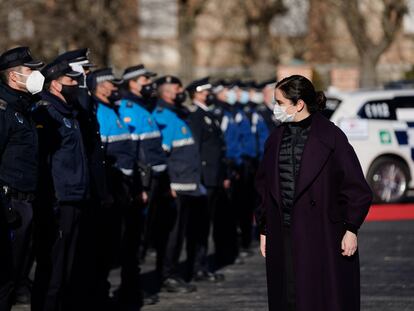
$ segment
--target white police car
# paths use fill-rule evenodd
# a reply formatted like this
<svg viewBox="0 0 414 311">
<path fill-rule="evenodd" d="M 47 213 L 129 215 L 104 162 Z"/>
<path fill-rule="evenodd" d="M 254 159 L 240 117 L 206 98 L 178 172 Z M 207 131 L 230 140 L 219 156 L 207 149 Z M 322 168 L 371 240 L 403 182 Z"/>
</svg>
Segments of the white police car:
<svg viewBox="0 0 414 311">
<path fill-rule="evenodd" d="M 327 108 L 323 113 L 328 117 L 345 132 L 357 154 L 368 182 L 373 190 L 375 203 L 398 202 L 405 198 L 409 189 L 414 189 L 414 90 L 376 90 L 374 91 L 339 92 L 327 92 Z"/>
</svg>

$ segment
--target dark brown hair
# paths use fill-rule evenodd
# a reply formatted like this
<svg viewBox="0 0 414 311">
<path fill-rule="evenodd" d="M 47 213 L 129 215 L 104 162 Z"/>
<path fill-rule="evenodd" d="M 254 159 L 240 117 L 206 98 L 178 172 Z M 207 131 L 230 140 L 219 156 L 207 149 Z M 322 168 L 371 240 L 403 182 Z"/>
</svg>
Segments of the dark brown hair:
<svg viewBox="0 0 414 311">
<path fill-rule="evenodd" d="M 296 105 L 299 100 L 303 100 L 305 103 L 310 113 L 315 113 L 313 112 L 324 110 L 326 106 L 326 97 L 322 91 L 316 92 L 312 82 L 303 76 L 299 75 L 293 75 L 283 79 L 276 84 L 275 89 L 279 89 L 283 93 L 284 97 L 292 101 Z"/>
</svg>

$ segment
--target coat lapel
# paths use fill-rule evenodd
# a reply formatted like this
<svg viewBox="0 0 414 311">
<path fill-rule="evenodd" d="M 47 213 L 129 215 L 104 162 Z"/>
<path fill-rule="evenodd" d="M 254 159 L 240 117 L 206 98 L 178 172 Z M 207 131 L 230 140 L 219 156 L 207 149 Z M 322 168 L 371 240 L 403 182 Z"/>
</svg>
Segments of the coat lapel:
<svg viewBox="0 0 414 311">
<path fill-rule="evenodd" d="M 302 159 L 298 176 L 295 194 L 295 200 L 297 200 L 301 195 L 315 179 L 327 161 L 334 147 L 334 139 L 331 131 L 329 131 L 327 126 L 329 121 L 317 112 L 313 117 L 311 128 L 308 139 L 303 152 Z"/>
</svg>

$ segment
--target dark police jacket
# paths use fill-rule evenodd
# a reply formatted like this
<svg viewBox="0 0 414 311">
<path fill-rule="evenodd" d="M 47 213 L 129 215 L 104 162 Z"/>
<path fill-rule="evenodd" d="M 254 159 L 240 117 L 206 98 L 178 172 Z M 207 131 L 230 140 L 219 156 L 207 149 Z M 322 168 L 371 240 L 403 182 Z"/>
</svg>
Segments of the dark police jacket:
<svg viewBox="0 0 414 311">
<path fill-rule="evenodd" d="M 79 100 L 76 117 L 79 123 L 81 129 L 82 137 L 88 162 L 88 166 L 90 177 L 90 192 L 91 196 L 102 201 L 103 200 L 107 199 L 108 195 L 106 177 L 105 159 L 104 148 L 101 140 L 100 127 L 96 116 L 97 110 L 97 100 L 88 94 L 88 90 L 80 88 Z"/>
<path fill-rule="evenodd" d="M 211 112 L 207 111 L 196 105 L 196 109 L 189 115 L 189 124 L 195 141 L 198 147 L 201 160 L 201 173 L 203 186 L 214 187 L 221 186 L 226 174 L 225 157 L 226 147 L 225 149 L 225 144 L 219 124 L 217 120 Z"/>
<path fill-rule="evenodd" d="M 27 93 L 15 90 L 5 85 L 0 83 L 0 183 L 22 192 L 35 192 L 38 176 L 38 141 L 36 129 L 31 117 L 30 109 L 31 109 L 33 97 Z"/>
<path fill-rule="evenodd" d="M 73 111 L 73 107 L 68 105 L 59 98 L 48 92 L 42 93 L 42 99 L 33 113 L 33 115 L 39 135 L 40 161 L 41 176 L 39 188 L 40 192 L 45 191 L 49 192 L 51 189 L 45 189 L 45 187 L 53 187 L 55 198 L 61 202 L 71 202 L 85 200 L 88 196 L 89 176 L 87 159 L 83 143 L 81 132 Z"/>
</svg>

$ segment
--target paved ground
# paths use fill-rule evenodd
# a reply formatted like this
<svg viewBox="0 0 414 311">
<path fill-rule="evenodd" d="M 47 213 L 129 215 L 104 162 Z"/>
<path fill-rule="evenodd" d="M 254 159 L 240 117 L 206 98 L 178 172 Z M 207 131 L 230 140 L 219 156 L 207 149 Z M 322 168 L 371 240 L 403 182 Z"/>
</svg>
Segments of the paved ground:
<svg viewBox="0 0 414 311">
<path fill-rule="evenodd" d="M 373 222 L 365 224 L 360 234 L 361 264 L 362 311 L 414 311 L 414 221 L 397 221 L 395 222 Z M 206 310 L 223 311 L 267 311 L 267 303 L 265 277 L 264 259 L 257 255 L 248 259 L 244 265 L 235 265 L 224 268 L 222 272 L 226 275 L 226 281 L 220 284 L 199 284 L 197 293 L 176 295 L 165 293 L 160 294 L 160 304 L 143 308 L 143 311 L 185 311 L 189 310 L 202 311 Z M 152 259 L 143 267 L 145 272 L 149 272 L 152 268 Z M 26 307 L 16 307 L 12 311 L 25 311 L 30 309 Z M 111 277 L 115 283 L 119 280 L 116 270 Z"/>
</svg>

